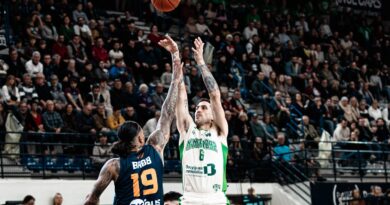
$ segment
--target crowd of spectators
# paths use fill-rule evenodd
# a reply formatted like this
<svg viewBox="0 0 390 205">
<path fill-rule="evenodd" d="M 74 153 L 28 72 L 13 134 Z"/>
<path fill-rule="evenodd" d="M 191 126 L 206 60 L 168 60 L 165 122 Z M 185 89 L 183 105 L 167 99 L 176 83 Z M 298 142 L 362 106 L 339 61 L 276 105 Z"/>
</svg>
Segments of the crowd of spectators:
<svg viewBox="0 0 390 205">
<path fill-rule="evenodd" d="M 54 147 L 49 146 L 37 151 L 33 146 L 26 152 L 58 153 L 67 152 L 92 153 L 92 147 L 88 150 L 73 148 L 72 143 L 100 144 L 114 141 L 112 135 L 125 120 L 135 120 L 145 127 L 145 132 L 151 132 L 156 125 L 161 107 L 171 80 L 170 56 L 156 43 L 164 37 L 161 31 L 168 32 L 176 27 L 177 36 L 173 36 L 180 44 L 190 111 L 194 111 L 196 103 L 207 94 L 191 53 L 193 37 L 200 36 L 206 41 L 205 58 L 221 89 L 222 102 L 229 125 L 229 151 L 228 167 L 236 170 L 248 157 L 257 163 L 274 155 L 288 161 L 299 157 L 282 154 L 295 149 L 316 148 L 323 130 L 329 133 L 335 141 L 359 141 L 389 143 L 390 107 L 390 37 L 384 30 L 383 20 L 380 15 L 369 16 L 364 14 L 355 15 L 351 9 L 340 10 L 330 1 L 324 0 L 302 4 L 285 1 L 232 1 L 228 3 L 216 0 L 184 0 L 173 13 L 160 13 L 152 7 L 150 1 L 131 1 L 131 5 L 123 16 L 110 16 L 101 8 L 95 8 L 94 1 L 76 3 L 63 0 L 57 3 L 53 0 L 12 0 L 9 8 L 10 26 L 13 43 L 9 49 L 9 55 L 1 57 L 0 72 L 0 128 L 9 132 L 22 131 L 35 133 L 24 135 L 11 133 L 2 138 L 3 142 L 34 142 L 41 139 L 48 142 L 67 142 L 70 146 Z M 9 154 L 19 154 L 20 148 L 7 144 L 2 147 L 2 151 Z M 290 146 L 291 142 L 304 139 L 311 142 L 302 146 Z M 172 133 L 173 139 L 170 148 L 177 149 L 177 133 Z M 140 28 L 138 21 L 145 22 L 150 30 Z M 108 140 L 102 139 L 98 132 L 108 136 Z M 107 150 L 93 149 L 94 153 Z"/>
</svg>

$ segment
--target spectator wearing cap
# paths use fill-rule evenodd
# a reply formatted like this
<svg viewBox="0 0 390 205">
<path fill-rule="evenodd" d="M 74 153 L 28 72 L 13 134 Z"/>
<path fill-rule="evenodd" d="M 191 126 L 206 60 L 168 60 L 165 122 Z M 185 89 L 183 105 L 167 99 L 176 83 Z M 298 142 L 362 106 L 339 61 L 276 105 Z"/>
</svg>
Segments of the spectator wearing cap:
<svg viewBox="0 0 390 205">
<path fill-rule="evenodd" d="M 70 81 L 70 87 L 66 88 L 64 92 L 67 99 L 76 109 L 80 111 L 81 109 L 84 105 L 84 101 L 81 95 L 80 91 L 78 87 L 78 81 L 80 81 L 76 78 L 71 78 Z"/>
<path fill-rule="evenodd" d="M 253 137 L 254 138 L 258 137 L 265 138 L 265 132 L 263 126 L 261 124 L 257 114 L 256 113 L 252 113 L 254 114 L 251 114 L 251 118 L 249 124 L 251 130 L 251 134 Z"/>
<path fill-rule="evenodd" d="M 43 66 L 41 62 L 40 63 L 41 55 L 38 51 L 34 51 L 32 54 L 32 58 L 28 61 L 26 62 L 25 67 L 27 72 L 34 78 L 35 78 L 38 73 L 42 73 L 43 71 Z"/>
<path fill-rule="evenodd" d="M 146 123 L 143 128 L 144 134 L 145 136 L 149 136 L 150 134 L 156 130 L 158 120 L 159 120 L 161 113 L 158 109 L 155 113 L 153 118 L 149 119 Z"/>
<path fill-rule="evenodd" d="M 125 120 L 121 114 L 121 108 L 119 107 L 114 106 L 113 113 L 112 115 L 108 116 L 107 121 L 107 125 L 112 131 L 116 131 L 125 121 Z"/>
<path fill-rule="evenodd" d="M 105 162 L 111 158 L 112 158 L 113 154 L 111 151 L 112 147 L 112 144 L 108 142 L 108 138 L 106 134 L 104 133 L 99 133 L 98 136 L 98 142 L 95 142 L 92 153 L 92 162 L 96 169 L 96 170 L 100 170 L 100 169 L 104 164 Z"/>
</svg>

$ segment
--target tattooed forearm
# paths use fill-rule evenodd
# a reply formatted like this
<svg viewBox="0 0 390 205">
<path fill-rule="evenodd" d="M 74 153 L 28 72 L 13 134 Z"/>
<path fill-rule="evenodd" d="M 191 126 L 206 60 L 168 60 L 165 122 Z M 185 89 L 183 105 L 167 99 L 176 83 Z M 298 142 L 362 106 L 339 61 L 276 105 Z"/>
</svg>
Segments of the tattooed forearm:
<svg viewBox="0 0 390 205">
<path fill-rule="evenodd" d="M 219 91 L 218 86 L 218 85 L 212 74 L 209 70 L 207 66 L 204 64 L 202 65 L 200 65 L 199 68 L 202 75 L 203 80 L 207 89 L 209 93 L 216 91 Z"/>
<path fill-rule="evenodd" d="M 170 127 L 175 116 L 173 113 L 175 113 L 176 105 L 178 96 L 180 81 L 182 77 L 182 71 L 181 64 L 178 52 L 172 54 L 173 67 L 172 78 L 171 86 L 170 84 L 167 96 L 163 103 L 161 110 L 161 115 L 158 121 L 156 131 L 149 138 L 147 143 L 157 146 L 158 149 L 162 149 L 168 141 L 170 136 Z"/>
</svg>

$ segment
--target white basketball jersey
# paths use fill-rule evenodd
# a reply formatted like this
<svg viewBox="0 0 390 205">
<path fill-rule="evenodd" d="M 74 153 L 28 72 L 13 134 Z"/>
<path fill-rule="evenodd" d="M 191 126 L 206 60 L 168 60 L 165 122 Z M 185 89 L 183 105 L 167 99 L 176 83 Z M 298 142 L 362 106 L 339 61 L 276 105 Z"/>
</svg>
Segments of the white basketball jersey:
<svg viewBox="0 0 390 205">
<path fill-rule="evenodd" d="M 180 155 L 182 162 L 182 168 L 183 186 L 184 192 L 205 193 L 225 193 L 227 188 L 226 175 L 226 169 L 228 149 L 226 137 L 220 137 L 215 129 L 207 130 L 201 130 L 196 127 L 195 123 L 191 123 L 186 135 L 180 137 L 179 147 L 180 151 Z"/>
</svg>

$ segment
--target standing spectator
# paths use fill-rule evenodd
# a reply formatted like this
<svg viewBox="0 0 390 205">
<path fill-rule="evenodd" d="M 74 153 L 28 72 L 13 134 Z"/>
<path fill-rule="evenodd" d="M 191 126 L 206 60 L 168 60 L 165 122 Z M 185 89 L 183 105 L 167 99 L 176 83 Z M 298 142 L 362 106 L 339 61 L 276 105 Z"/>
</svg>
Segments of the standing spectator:
<svg viewBox="0 0 390 205">
<path fill-rule="evenodd" d="M 17 86 L 15 78 L 13 75 L 9 75 L 5 83 L 2 88 L 2 93 L 4 100 L 5 101 L 7 105 L 17 105 L 19 104 L 21 99 L 20 96 L 19 89 Z"/>
<path fill-rule="evenodd" d="M 108 116 L 107 121 L 107 125 L 112 131 L 116 131 L 125 121 L 125 120 L 121 114 L 121 108 L 117 107 L 114 106 L 113 113 L 112 115 Z"/>
<path fill-rule="evenodd" d="M 34 51 L 32 54 L 32 58 L 28 61 L 27 61 L 25 65 L 27 73 L 28 72 L 34 79 L 38 73 L 42 73 L 43 71 L 43 66 L 41 62 L 40 63 L 41 55 L 38 51 Z"/>
<path fill-rule="evenodd" d="M 96 142 L 93 148 L 92 157 L 92 162 L 96 169 L 96 170 L 100 170 L 100 169 L 104 164 L 105 162 L 111 158 L 112 158 L 113 153 L 112 155 L 111 148 L 112 148 L 111 143 L 108 143 L 108 136 L 103 133 L 99 133 L 98 136 L 98 142 Z"/>
<path fill-rule="evenodd" d="M 157 123 L 159 118 L 160 118 L 161 113 L 158 109 L 155 113 L 153 118 L 149 119 L 146 123 L 143 128 L 144 132 L 144 134 L 145 136 L 149 136 L 154 130 L 156 130 Z"/>
</svg>

